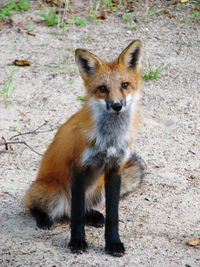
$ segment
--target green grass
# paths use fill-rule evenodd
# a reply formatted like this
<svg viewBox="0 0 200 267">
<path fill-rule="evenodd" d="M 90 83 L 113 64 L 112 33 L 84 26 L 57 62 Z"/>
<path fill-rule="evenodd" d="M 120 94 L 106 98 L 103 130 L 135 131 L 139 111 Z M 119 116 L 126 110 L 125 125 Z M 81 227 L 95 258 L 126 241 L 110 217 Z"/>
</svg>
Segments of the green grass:
<svg viewBox="0 0 200 267">
<path fill-rule="evenodd" d="M 128 30 L 133 30 L 133 31 L 137 30 L 138 25 L 137 24 L 134 20 L 133 17 L 134 16 L 130 13 L 124 13 L 122 17 L 122 19 L 126 22 L 126 26 Z"/>
<path fill-rule="evenodd" d="M 58 16 L 57 16 L 55 8 L 49 8 L 47 12 L 45 13 L 41 13 L 40 15 L 44 20 L 48 26 L 54 26 L 58 24 Z"/>
<path fill-rule="evenodd" d="M 148 7 L 148 11 L 147 9 L 148 15 L 149 17 L 156 16 L 160 15 L 162 13 L 162 9 L 158 7 L 153 4 L 149 4 Z"/>
<path fill-rule="evenodd" d="M 143 79 L 146 81 L 150 81 L 158 79 L 161 75 L 163 70 L 165 69 L 164 65 L 162 63 L 159 67 L 153 68 L 151 64 L 148 64 L 146 71 L 143 74 Z"/>
<path fill-rule="evenodd" d="M 20 129 L 21 127 L 19 122 L 16 122 L 14 127 L 15 131 L 20 131 Z"/>
<path fill-rule="evenodd" d="M 81 101 L 81 102 L 85 101 L 85 96 L 79 96 L 81 95 L 77 96 L 76 100 Z"/>
<path fill-rule="evenodd" d="M 72 79 L 69 79 L 67 82 L 69 86 L 71 86 L 76 82 Z"/>
<path fill-rule="evenodd" d="M 120 10 L 120 8 L 124 7 L 123 8 L 124 10 L 125 5 L 122 3 L 125 1 L 121 0 L 118 3 L 117 1 L 115 2 L 112 0 L 92 0 L 90 1 L 91 5 L 91 9 L 95 11 L 102 11 L 102 10 L 110 12 L 116 12 Z"/>
<path fill-rule="evenodd" d="M 54 26 L 58 25 L 58 27 L 64 29 L 68 28 L 68 24 L 61 20 L 59 20 L 59 15 L 57 13 L 55 8 L 49 8 L 46 13 L 41 13 L 40 16 L 44 19 L 45 23 L 49 26 Z"/>
<path fill-rule="evenodd" d="M 57 25 L 61 28 L 67 28 L 69 25 L 62 20 L 60 22 L 59 17 L 59 13 L 58 15 L 55 8 L 49 8 L 47 12 L 45 13 L 41 13 L 40 15 L 44 20 L 48 26 L 53 26 Z M 74 25 L 79 26 L 85 26 L 86 24 L 86 20 L 82 18 L 78 17 L 72 17 L 70 20 Z"/>
<path fill-rule="evenodd" d="M 192 17 L 196 19 L 200 19 L 200 11 L 199 10 L 195 10 L 191 12 Z"/>
<path fill-rule="evenodd" d="M 14 83 L 13 82 L 14 76 L 16 72 L 17 68 L 15 67 L 13 67 L 12 71 L 10 73 L 7 77 L 3 84 L 1 89 L 0 91 L 0 95 L 3 97 L 4 101 L 4 102 L 6 106 L 11 103 L 11 97 L 13 92 L 15 91 L 16 87 Z"/>
<path fill-rule="evenodd" d="M 20 0 L 20 1 L 17 5 L 17 9 L 20 11 L 28 10 L 30 8 L 30 4 L 29 4 L 28 0 Z"/>
<path fill-rule="evenodd" d="M 72 17 L 70 20 L 77 26 L 85 26 L 86 24 L 86 20 L 80 17 Z"/>
<path fill-rule="evenodd" d="M 33 31 L 34 30 L 36 26 L 34 22 L 33 23 L 32 19 L 28 20 L 28 22 L 26 28 L 28 31 Z"/>
<path fill-rule="evenodd" d="M 30 8 L 30 4 L 29 4 L 28 0 L 21 0 L 18 2 L 12 2 L 7 5 L 4 7 L 0 9 L 0 21 L 2 21 L 6 19 L 6 17 L 11 16 L 16 13 L 19 12 L 28 10 Z"/>
<path fill-rule="evenodd" d="M 96 21 L 97 20 L 97 16 L 98 12 L 96 10 L 90 9 L 89 11 L 88 20 L 91 21 Z"/>
</svg>

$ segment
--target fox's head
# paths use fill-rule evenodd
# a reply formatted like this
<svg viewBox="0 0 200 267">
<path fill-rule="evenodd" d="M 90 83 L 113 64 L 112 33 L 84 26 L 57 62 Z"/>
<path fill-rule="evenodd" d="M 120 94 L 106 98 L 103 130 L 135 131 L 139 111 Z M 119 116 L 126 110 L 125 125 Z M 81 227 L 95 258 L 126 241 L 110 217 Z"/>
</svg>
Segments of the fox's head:
<svg viewBox="0 0 200 267">
<path fill-rule="evenodd" d="M 140 75 L 142 52 L 142 43 L 138 40 L 134 40 L 136 41 L 131 42 L 126 49 L 122 51 L 122 52 L 116 60 L 110 62 L 106 62 L 88 51 L 83 49 L 77 49 L 75 53 L 76 62 L 79 68 L 81 76 L 84 81 L 87 90 L 88 96 L 88 100 L 91 101 L 93 106 L 96 104 L 101 107 L 109 113 L 118 114 L 130 108 L 132 104 L 136 102 L 140 95 L 141 79 L 141 73 Z"/>
</svg>

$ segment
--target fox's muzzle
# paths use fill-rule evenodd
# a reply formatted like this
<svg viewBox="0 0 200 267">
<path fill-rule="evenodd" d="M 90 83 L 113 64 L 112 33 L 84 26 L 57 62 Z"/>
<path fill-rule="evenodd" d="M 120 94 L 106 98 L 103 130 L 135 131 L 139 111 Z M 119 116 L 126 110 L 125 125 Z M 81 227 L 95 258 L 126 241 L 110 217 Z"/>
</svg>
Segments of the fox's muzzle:
<svg viewBox="0 0 200 267">
<path fill-rule="evenodd" d="M 123 106 L 126 106 L 126 101 L 124 100 L 118 101 L 120 102 L 115 102 L 111 100 L 107 100 L 106 103 L 107 110 L 110 110 L 111 109 L 115 111 L 115 112 L 119 112 L 121 111 Z"/>
</svg>

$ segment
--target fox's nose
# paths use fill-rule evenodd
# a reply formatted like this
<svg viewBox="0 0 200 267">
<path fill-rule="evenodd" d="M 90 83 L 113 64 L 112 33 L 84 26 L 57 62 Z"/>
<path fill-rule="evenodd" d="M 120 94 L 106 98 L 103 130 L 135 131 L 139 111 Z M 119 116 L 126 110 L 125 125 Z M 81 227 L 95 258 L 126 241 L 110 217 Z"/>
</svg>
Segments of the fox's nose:
<svg viewBox="0 0 200 267">
<path fill-rule="evenodd" d="M 119 112 L 122 108 L 122 104 L 118 102 L 119 103 L 113 103 L 111 106 L 114 111 Z"/>
</svg>

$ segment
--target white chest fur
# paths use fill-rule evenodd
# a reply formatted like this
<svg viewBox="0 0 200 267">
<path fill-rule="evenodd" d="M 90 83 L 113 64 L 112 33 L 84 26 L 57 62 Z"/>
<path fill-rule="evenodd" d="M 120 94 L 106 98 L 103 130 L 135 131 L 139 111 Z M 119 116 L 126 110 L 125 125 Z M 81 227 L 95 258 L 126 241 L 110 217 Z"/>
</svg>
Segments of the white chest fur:
<svg viewBox="0 0 200 267">
<path fill-rule="evenodd" d="M 94 115 L 94 126 L 92 130 L 87 136 L 89 140 L 94 141 L 94 146 L 90 148 L 85 149 L 82 155 L 81 161 L 83 165 L 91 166 L 92 165 L 102 163 L 107 163 L 120 164 L 126 160 L 127 160 L 131 152 L 130 145 L 132 140 L 131 131 L 130 131 L 132 115 L 129 109 L 125 110 L 119 114 L 115 114 L 107 112 L 107 110 L 102 110 L 101 106 L 97 104 L 93 113 Z"/>
</svg>

